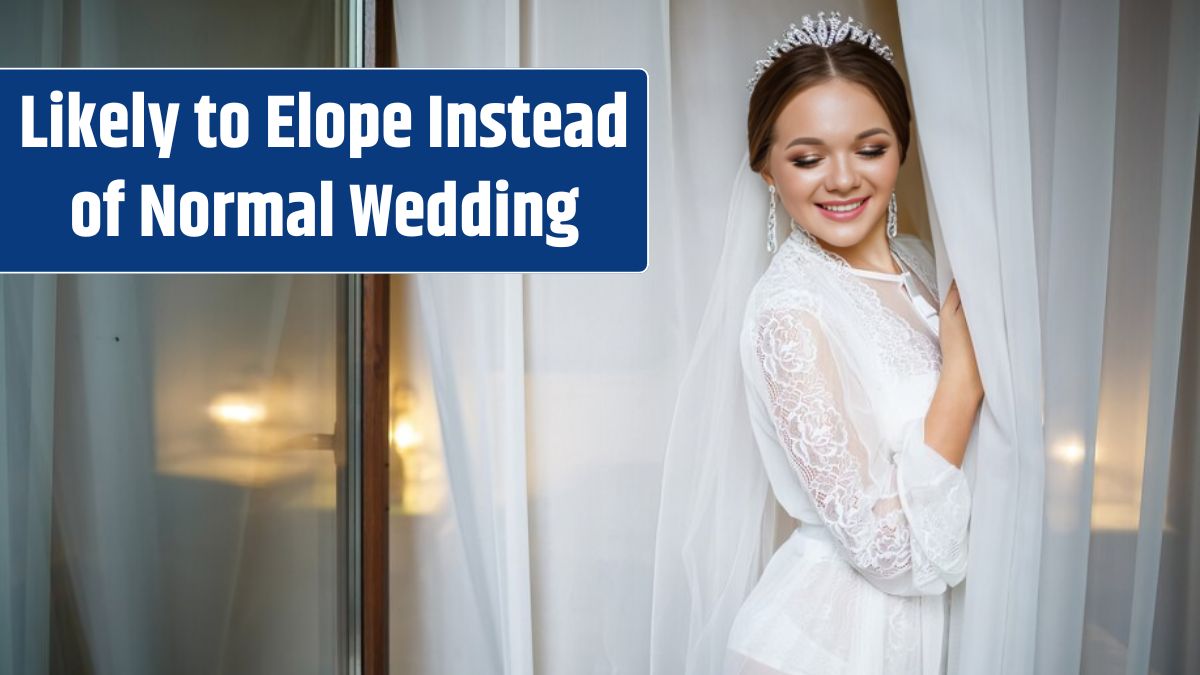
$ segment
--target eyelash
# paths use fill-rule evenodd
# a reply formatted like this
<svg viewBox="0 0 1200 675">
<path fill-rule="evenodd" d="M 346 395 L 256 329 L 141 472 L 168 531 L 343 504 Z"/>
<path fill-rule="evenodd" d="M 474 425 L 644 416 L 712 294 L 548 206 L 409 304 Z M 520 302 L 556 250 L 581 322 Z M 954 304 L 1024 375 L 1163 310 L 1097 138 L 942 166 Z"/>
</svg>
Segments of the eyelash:
<svg viewBox="0 0 1200 675">
<path fill-rule="evenodd" d="M 799 158 L 791 163 L 800 168 L 810 168 L 816 165 L 820 161 L 819 158 L 809 159 Z M 871 150 L 865 150 L 858 153 L 870 159 L 875 159 L 885 154 L 887 149 L 886 147 L 881 147 Z"/>
</svg>

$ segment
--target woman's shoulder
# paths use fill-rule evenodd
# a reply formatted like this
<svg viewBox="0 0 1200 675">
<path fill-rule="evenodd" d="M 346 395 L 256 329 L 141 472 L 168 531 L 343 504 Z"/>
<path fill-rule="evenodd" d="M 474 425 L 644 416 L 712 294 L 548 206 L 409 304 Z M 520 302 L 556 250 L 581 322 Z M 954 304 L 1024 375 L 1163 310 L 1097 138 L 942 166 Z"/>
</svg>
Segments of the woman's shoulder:
<svg viewBox="0 0 1200 675">
<path fill-rule="evenodd" d="M 742 365 L 745 372 L 755 378 L 763 377 L 763 354 L 784 351 L 796 358 L 814 358 L 817 352 L 814 344 L 826 335 L 824 306 L 826 300 L 816 291 L 802 266 L 790 265 L 777 254 L 750 294 L 743 320 L 739 340 Z"/>
<path fill-rule="evenodd" d="M 784 312 L 798 312 L 819 316 L 821 312 L 821 297 L 812 290 L 813 285 L 806 280 L 806 268 L 794 260 L 781 248 L 750 292 L 744 317 L 744 325 L 750 326 L 758 322 L 764 314 Z"/>
</svg>

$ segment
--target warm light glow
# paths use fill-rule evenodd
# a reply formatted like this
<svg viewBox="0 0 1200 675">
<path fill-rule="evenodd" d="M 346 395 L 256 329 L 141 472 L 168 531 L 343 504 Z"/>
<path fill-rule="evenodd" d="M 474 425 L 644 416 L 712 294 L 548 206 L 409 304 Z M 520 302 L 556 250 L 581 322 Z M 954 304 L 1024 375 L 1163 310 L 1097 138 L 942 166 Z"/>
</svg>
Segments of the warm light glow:
<svg viewBox="0 0 1200 675">
<path fill-rule="evenodd" d="M 223 394 L 215 399 L 208 409 L 209 414 L 217 423 L 233 425 L 248 425 L 260 422 L 266 417 L 265 407 L 259 402 L 247 396 L 239 394 Z"/>
<path fill-rule="evenodd" d="M 1073 438 L 1059 443 L 1054 446 L 1052 452 L 1053 457 L 1060 462 L 1075 465 L 1082 463 L 1085 457 L 1085 450 L 1083 442 L 1077 438 Z"/>
<path fill-rule="evenodd" d="M 403 484 L 398 487 L 399 511 L 405 515 L 419 515 L 433 513 L 439 510 L 445 496 L 444 474 L 440 461 L 433 449 L 426 446 L 422 435 L 408 415 L 401 413 L 395 420 L 389 432 L 391 444 L 400 461 L 396 465 L 402 467 Z"/>
<path fill-rule="evenodd" d="M 437 444 L 436 417 L 423 407 L 415 389 L 406 383 L 401 383 L 394 388 L 391 407 L 389 442 L 398 459 L 391 464 L 395 480 L 392 487 L 393 512 L 407 516 L 420 516 L 439 512 L 445 503 L 447 487 L 444 469 Z M 420 430 L 435 429 L 432 445 Z"/>
<path fill-rule="evenodd" d="M 422 440 L 421 436 L 409 419 L 401 419 L 396 422 L 391 430 L 390 441 L 397 453 L 403 455 L 405 451 L 416 447 Z"/>
</svg>

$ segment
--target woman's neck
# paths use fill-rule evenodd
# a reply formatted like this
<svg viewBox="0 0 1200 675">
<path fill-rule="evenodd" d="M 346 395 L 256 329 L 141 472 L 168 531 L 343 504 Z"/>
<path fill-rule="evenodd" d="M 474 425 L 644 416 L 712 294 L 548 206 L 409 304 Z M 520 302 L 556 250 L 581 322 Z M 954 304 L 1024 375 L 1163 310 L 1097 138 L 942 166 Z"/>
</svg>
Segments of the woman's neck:
<svg viewBox="0 0 1200 675">
<path fill-rule="evenodd" d="M 884 227 L 877 227 L 872 229 L 870 233 L 855 245 L 847 247 L 835 247 L 822 240 L 819 240 L 822 247 L 844 259 L 850 266 L 858 269 L 891 274 L 902 273 L 893 259 L 888 239 Z"/>
</svg>

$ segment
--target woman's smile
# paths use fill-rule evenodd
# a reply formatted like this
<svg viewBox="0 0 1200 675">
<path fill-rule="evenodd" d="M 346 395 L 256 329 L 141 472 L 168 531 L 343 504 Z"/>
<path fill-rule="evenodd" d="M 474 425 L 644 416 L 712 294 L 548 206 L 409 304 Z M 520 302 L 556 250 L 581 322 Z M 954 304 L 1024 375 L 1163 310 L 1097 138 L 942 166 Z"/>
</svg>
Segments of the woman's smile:
<svg viewBox="0 0 1200 675">
<path fill-rule="evenodd" d="M 817 204 L 822 214 L 827 218 L 836 222 L 847 222 L 855 219 L 864 212 L 869 201 L 870 197 L 864 197 L 857 201 L 847 200 L 839 202 L 822 202 Z"/>
</svg>

